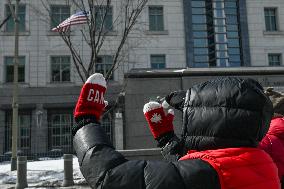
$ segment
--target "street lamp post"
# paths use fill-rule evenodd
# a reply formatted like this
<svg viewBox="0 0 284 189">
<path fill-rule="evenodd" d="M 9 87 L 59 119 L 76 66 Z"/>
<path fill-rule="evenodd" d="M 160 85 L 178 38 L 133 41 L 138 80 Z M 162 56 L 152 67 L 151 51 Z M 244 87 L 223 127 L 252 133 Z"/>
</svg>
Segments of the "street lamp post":
<svg viewBox="0 0 284 189">
<path fill-rule="evenodd" d="M 15 23 L 14 27 L 15 39 L 14 60 L 14 66 L 13 95 L 13 100 L 12 105 L 13 111 L 12 130 L 12 148 L 11 167 L 11 171 L 16 170 L 17 168 L 17 150 L 18 130 L 18 67 L 19 59 L 18 61 L 19 35 L 19 25 L 18 12 L 19 0 L 16 0 L 15 7 L 15 11 L 13 11 L 12 5 L 10 1 L 9 2 L 11 12 L 14 18 L 14 23 Z"/>
</svg>

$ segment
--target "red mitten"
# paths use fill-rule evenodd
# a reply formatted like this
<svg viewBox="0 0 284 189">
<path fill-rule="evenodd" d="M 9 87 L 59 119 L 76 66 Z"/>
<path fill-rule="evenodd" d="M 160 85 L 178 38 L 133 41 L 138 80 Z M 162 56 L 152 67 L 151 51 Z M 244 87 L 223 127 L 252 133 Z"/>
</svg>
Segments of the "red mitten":
<svg viewBox="0 0 284 189">
<path fill-rule="evenodd" d="M 162 106 L 162 105 L 157 102 L 150 102 L 146 104 L 145 103 L 143 110 L 145 117 L 148 123 L 150 129 L 155 139 L 157 139 L 167 133 L 172 132 L 173 132 L 173 126 L 174 112 L 171 108 L 166 116 Z"/>
<path fill-rule="evenodd" d="M 105 100 L 104 102 L 104 97 L 106 90 L 106 83 L 105 79 L 102 74 L 98 73 L 94 74 L 88 78 L 81 90 L 81 92 L 75 108 L 74 117 L 76 118 L 84 116 L 95 116 L 96 120 L 99 121 L 106 105 L 107 105 Z"/>
</svg>

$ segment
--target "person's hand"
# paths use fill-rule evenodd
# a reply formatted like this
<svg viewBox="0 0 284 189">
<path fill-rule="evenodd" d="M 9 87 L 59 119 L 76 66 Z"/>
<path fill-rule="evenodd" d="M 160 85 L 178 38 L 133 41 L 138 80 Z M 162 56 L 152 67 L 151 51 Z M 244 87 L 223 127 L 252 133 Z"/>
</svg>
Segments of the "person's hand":
<svg viewBox="0 0 284 189">
<path fill-rule="evenodd" d="M 185 101 L 186 93 L 188 91 L 179 90 L 181 91 L 176 91 L 172 92 L 166 96 L 164 101 L 163 101 L 162 105 L 164 108 L 168 108 L 170 106 L 181 111 L 183 111 L 183 109 Z"/>
<path fill-rule="evenodd" d="M 95 73 L 89 77 L 83 86 L 81 90 L 81 92 L 76 105 L 74 115 L 76 123 L 85 118 L 92 119 L 96 120 L 98 122 L 100 121 L 102 114 L 107 103 L 104 99 L 104 97 L 106 90 L 106 83 L 105 79 L 102 74 L 98 73 Z"/>
<path fill-rule="evenodd" d="M 172 136 L 174 134 L 173 127 L 174 111 L 171 109 L 170 108 L 167 115 L 166 115 L 162 106 L 162 105 L 157 102 L 150 102 L 146 104 L 145 104 L 143 109 L 144 115 L 147 121 L 151 132 L 155 139 L 159 141 L 162 137 L 169 134 L 169 132 Z"/>
</svg>

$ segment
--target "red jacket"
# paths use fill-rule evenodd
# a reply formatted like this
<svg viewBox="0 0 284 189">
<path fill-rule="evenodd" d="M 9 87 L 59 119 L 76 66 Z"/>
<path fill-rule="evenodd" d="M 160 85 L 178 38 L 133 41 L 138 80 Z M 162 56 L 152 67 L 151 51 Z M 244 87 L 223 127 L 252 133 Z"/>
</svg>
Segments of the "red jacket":
<svg viewBox="0 0 284 189">
<path fill-rule="evenodd" d="M 273 161 L 268 154 L 263 151 L 256 148 L 226 148 L 224 149 L 210 150 L 190 153 L 180 159 L 180 160 L 195 159 L 201 159 L 208 162 L 218 173 L 221 187 L 221 189 L 280 189 L 280 183 L 277 177 L 277 169 Z"/>
<path fill-rule="evenodd" d="M 278 168 L 278 172 L 280 179 L 283 178 L 284 174 L 284 117 L 276 117 L 272 119 L 268 133 L 266 135 L 261 142 L 260 141 L 259 147 L 267 152 L 272 158 L 276 164 Z"/>
</svg>

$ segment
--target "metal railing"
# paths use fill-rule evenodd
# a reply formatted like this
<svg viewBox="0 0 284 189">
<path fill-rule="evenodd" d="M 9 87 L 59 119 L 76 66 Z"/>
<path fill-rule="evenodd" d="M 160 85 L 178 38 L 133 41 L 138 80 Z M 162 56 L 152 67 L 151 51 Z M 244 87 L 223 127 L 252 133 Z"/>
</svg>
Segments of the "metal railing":
<svg viewBox="0 0 284 189">
<path fill-rule="evenodd" d="M 74 154 L 73 143 L 73 137 L 71 131 L 71 129 L 74 123 L 73 120 L 73 115 L 70 113 L 54 113 L 47 116 L 46 126 L 38 126 L 38 121 L 32 120 L 32 116 L 31 112 L 24 112 L 19 115 L 19 122 L 18 145 L 18 156 L 26 156 L 28 160 L 38 160 L 46 158 L 56 158 L 61 157 L 65 154 Z M 6 114 L 6 119 L 5 126 L 0 129 L 0 136 L 5 136 L 2 138 L 0 138 L 0 162 L 6 161 L 10 161 L 12 153 L 11 152 L 12 135 L 11 128 L 11 114 Z M 112 123 L 111 116 L 103 118 L 102 125 L 108 136 L 112 139 Z"/>
</svg>

